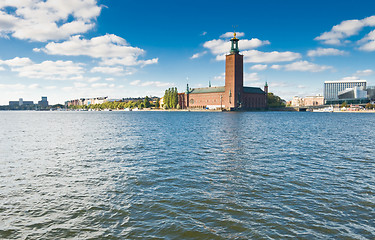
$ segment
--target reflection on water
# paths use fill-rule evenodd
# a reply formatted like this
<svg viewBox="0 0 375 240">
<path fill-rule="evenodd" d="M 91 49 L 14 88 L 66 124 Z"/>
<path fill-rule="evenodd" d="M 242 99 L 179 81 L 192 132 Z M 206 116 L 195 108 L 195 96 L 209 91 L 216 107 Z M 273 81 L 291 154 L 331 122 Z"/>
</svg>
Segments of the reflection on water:
<svg viewBox="0 0 375 240">
<path fill-rule="evenodd" d="M 280 113 L 267 112 L 239 113 L 146 112 L 0 112 L 0 239 L 54 239 L 58 238 L 87 239 L 146 239 L 150 238 L 173 239 L 282 239 L 286 238 L 319 239 L 337 238 L 342 239 L 375 239 L 375 201 L 374 118 L 372 114 Z"/>
</svg>

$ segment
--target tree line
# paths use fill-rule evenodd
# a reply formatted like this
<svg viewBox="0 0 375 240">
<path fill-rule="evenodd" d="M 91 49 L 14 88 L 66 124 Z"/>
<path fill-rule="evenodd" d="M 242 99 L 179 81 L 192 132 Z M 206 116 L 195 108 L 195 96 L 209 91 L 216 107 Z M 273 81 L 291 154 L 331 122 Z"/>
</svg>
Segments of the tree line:
<svg viewBox="0 0 375 240">
<path fill-rule="evenodd" d="M 178 92 L 176 87 L 174 88 L 170 88 L 166 90 L 165 91 L 164 97 L 163 100 L 163 105 L 164 109 L 180 109 L 181 107 L 178 103 Z"/>
<path fill-rule="evenodd" d="M 157 99 L 156 103 L 150 102 L 150 100 L 148 96 L 146 96 L 144 100 L 133 101 L 123 102 L 118 101 L 110 102 L 105 102 L 101 104 L 80 105 L 74 106 L 70 106 L 69 109 L 91 109 L 96 110 L 113 109 L 111 110 L 120 109 L 125 109 L 127 108 L 132 109 L 136 108 L 140 109 L 147 108 L 160 108 L 159 99 Z"/>
</svg>

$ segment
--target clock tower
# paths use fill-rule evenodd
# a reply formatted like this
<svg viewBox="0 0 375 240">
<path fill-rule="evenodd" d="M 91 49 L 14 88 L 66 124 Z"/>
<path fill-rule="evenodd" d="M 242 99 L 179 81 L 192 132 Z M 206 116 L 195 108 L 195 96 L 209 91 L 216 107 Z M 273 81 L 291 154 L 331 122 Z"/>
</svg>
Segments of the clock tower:
<svg viewBox="0 0 375 240">
<path fill-rule="evenodd" d="M 227 106 L 232 109 L 237 109 L 241 108 L 242 103 L 243 87 L 243 55 L 239 54 L 238 41 L 240 40 L 236 38 L 236 34 L 234 31 L 234 36 L 231 40 L 231 49 L 230 54 L 226 55 L 225 76 L 225 101 Z"/>
</svg>

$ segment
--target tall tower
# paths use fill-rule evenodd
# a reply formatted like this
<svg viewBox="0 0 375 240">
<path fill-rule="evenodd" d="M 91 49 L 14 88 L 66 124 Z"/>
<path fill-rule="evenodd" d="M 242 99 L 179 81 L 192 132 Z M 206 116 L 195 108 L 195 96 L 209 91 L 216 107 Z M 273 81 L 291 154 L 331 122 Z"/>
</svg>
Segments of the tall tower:
<svg viewBox="0 0 375 240">
<path fill-rule="evenodd" d="M 236 37 L 236 33 L 234 31 L 234 36 L 231 40 L 231 49 L 230 54 L 226 55 L 225 84 L 225 97 L 226 107 L 237 109 L 241 107 L 241 97 L 243 93 L 243 55 L 239 54 L 238 41 L 240 40 Z"/>
</svg>

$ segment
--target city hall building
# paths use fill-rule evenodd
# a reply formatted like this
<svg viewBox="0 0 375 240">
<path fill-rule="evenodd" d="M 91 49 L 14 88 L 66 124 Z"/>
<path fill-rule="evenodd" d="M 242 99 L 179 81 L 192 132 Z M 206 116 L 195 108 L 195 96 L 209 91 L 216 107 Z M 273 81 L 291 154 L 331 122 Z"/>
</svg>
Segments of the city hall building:
<svg viewBox="0 0 375 240">
<path fill-rule="evenodd" d="M 240 110 L 263 109 L 267 107 L 267 102 L 268 86 L 266 82 L 264 90 L 257 87 L 243 87 L 243 55 L 239 54 L 238 42 L 239 40 L 234 32 L 234 36 L 231 40 L 231 52 L 226 56 L 225 71 L 225 86 L 201 88 L 195 88 L 191 89 L 187 86 L 186 93 L 179 93 L 179 105 L 184 109 L 215 109 Z"/>
</svg>

